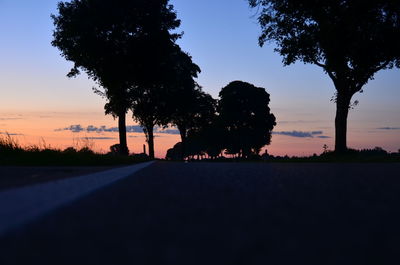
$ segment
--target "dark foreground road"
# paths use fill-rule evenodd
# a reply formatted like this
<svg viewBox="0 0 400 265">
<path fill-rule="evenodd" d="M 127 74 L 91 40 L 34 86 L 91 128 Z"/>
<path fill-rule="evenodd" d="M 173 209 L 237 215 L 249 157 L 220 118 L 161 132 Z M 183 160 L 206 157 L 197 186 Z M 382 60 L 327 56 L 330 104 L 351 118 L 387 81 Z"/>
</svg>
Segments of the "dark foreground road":
<svg viewBox="0 0 400 265">
<path fill-rule="evenodd" d="M 338 264 L 400 264 L 400 164 L 272 164 L 156 163 L 132 176 L 51 213 L 29 225 L 0 239 L 0 264 L 139 264 L 181 265 L 232 264 L 242 265 L 265 264 L 316 264 L 321 265 Z"/>
<path fill-rule="evenodd" d="M 76 177 L 97 172 L 108 170 L 117 167 L 106 167 L 102 166 L 94 167 L 33 167 L 11 166 L 0 166 L 0 191 L 5 190 L 12 188 L 27 186 L 39 183 L 43 183 L 66 178 Z"/>
</svg>

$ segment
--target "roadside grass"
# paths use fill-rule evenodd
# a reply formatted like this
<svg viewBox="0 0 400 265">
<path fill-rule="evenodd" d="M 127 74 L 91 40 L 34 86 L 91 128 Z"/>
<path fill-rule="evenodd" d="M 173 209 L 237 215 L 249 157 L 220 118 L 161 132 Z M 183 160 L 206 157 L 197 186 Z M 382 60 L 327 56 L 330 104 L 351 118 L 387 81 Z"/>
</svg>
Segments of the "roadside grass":
<svg viewBox="0 0 400 265">
<path fill-rule="evenodd" d="M 387 151 L 380 147 L 376 147 L 372 149 L 364 149 L 360 150 L 352 149 L 348 149 L 345 153 L 339 154 L 333 151 L 324 151 L 321 155 L 314 154 L 313 156 L 305 157 L 271 157 L 271 160 L 275 162 L 296 162 L 335 163 L 396 163 L 400 162 L 400 152 L 394 153 L 387 152 Z"/>
<path fill-rule="evenodd" d="M 114 153 L 102 154 L 92 151 L 90 140 L 79 144 L 81 146 L 69 147 L 63 150 L 49 147 L 42 139 L 42 143 L 38 145 L 23 146 L 19 144 L 17 140 L 12 138 L 10 135 L 0 136 L 0 165 L 15 166 L 105 166 L 124 165 L 149 161 L 148 157 L 143 154 L 139 155 L 121 156 Z"/>
<path fill-rule="evenodd" d="M 400 154 L 398 153 L 377 154 L 372 152 L 366 152 L 363 150 L 349 150 L 349 152 L 344 154 L 337 154 L 333 152 L 323 153 L 320 155 L 316 155 L 305 157 L 274 157 L 266 160 L 272 162 L 297 162 L 326 163 L 400 163 Z"/>
<path fill-rule="evenodd" d="M 277 163 L 400 163 L 400 149 L 399 152 L 390 153 L 379 147 L 376 147 L 372 149 L 364 149 L 360 150 L 350 149 L 344 154 L 338 154 L 332 151 L 325 151 L 319 155 L 315 154 L 311 156 L 301 157 L 293 156 L 253 155 L 247 158 L 235 158 L 221 157 L 214 159 L 204 159 L 200 160 L 194 159 L 188 159 L 192 162 L 240 162 L 254 162 Z"/>
</svg>

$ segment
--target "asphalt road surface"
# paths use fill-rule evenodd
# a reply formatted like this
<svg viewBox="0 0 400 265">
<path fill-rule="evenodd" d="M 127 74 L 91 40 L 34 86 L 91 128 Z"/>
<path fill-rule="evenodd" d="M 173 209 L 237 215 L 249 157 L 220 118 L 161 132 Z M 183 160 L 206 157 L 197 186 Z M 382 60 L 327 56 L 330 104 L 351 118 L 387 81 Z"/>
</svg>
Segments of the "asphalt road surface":
<svg viewBox="0 0 400 265">
<path fill-rule="evenodd" d="M 316 264 L 321 265 L 338 264 L 400 264 L 400 164 L 277 164 L 255 163 L 176 163 L 158 162 L 131 176 L 51 212 L 18 230 L 0 238 L 0 264 L 138 264 L 185 265 L 227 264 L 232 265 L 274 264 Z"/>
<path fill-rule="evenodd" d="M 117 167 L 104 167 L 100 166 L 96 167 L 34 167 L 12 166 L 0 166 L 0 191 L 5 190 L 12 188 L 27 186 L 39 183 L 43 183 L 66 178 L 76 177 L 102 171 L 108 170 Z"/>
</svg>

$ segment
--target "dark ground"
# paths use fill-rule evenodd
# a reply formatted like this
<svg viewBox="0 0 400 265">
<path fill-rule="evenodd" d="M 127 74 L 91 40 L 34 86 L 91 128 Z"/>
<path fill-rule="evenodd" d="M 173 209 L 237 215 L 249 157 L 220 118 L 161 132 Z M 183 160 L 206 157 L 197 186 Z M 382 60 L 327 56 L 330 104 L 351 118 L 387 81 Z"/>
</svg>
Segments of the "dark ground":
<svg viewBox="0 0 400 265">
<path fill-rule="evenodd" d="M 2 190 L 19 187 L 56 180 L 59 179 L 74 177 L 85 175 L 110 169 L 114 168 L 116 167 L 105 167 L 101 166 L 93 167 L 32 167 L 10 166 L 0 166 L 0 191 Z"/>
<path fill-rule="evenodd" d="M 400 164 L 276 164 L 254 163 L 164 163 L 158 162 L 130 177 L 61 209 L 14 233 L 0 239 L 0 264 L 157 264 L 164 265 L 219 264 L 240 265 L 267 264 L 316 264 L 321 265 L 338 264 L 400 264 Z"/>
</svg>

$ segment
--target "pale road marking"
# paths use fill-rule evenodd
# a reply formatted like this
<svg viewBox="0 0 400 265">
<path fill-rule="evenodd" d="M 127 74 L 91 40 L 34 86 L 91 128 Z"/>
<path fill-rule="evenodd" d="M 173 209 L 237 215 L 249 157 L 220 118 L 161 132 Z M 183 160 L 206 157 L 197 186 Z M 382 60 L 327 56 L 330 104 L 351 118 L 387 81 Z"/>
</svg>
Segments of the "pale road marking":
<svg viewBox="0 0 400 265">
<path fill-rule="evenodd" d="M 25 187 L 0 192 L 0 236 L 20 226 L 28 223 L 48 212 L 82 197 L 101 188 L 127 177 L 150 165 L 155 162 L 146 162 L 141 164 L 109 170 L 74 178 L 58 180 L 51 182 Z"/>
</svg>

